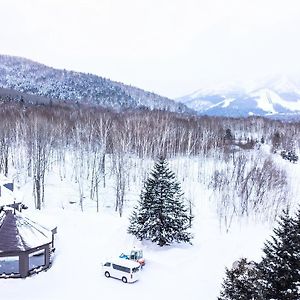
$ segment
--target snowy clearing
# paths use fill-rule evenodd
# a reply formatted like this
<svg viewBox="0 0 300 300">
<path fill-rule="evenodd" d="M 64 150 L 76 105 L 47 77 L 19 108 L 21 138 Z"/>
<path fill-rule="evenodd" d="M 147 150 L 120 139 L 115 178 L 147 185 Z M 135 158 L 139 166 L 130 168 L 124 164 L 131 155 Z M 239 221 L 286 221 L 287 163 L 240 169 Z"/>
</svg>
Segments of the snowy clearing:
<svg viewBox="0 0 300 300">
<path fill-rule="evenodd" d="M 97 299 L 104 297 L 111 299 L 166 299 L 215 299 L 219 294 L 220 288 L 225 272 L 225 266 L 231 267 L 233 262 L 242 257 L 246 257 L 250 260 L 259 260 L 261 256 L 261 247 L 272 231 L 272 224 L 259 222 L 251 220 L 234 221 L 228 233 L 221 229 L 214 206 L 209 199 L 209 192 L 200 184 L 186 181 L 182 183 L 183 190 L 191 186 L 189 193 L 193 198 L 195 206 L 194 211 L 195 217 L 192 230 L 194 235 L 193 245 L 183 244 L 174 245 L 161 248 L 149 242 L 140 242 L 126 232 L 129 222 L 128 218 L 135 203 L 129 201 L 122 218 L 112 208 L 104 204 L 99 213 L 95 213 L 95 203 L 86 202 L 85 211 L 81 212 L 78 204 L 69 204 L 78 201 L 78 193 L 72 183 L 65 181 L 61 182 L 54 172 L 48 179 L 46 185 L 46 193 L 49 205 L 40 212 L 29 209 L 27 213 L 44 222 L 57 223 L 58 229 L 55 257 L 52 267 L 47 271 L 25 279 L 5 279 L 0 281 L 0 285 L 2 292 L 1 299 L 23 299 L 27 300 L 44 299 L 81 299 L 85 297 L 89 299 Z M 138 282 L 131 284 L 125 284 L 119 280 L 105 277 L 100 264 L 107 258 L 117 256 L 133 246 L 139 246 L 143 247 L 146 265 L 141 272 L 141 278 Z M 22 188 L 25 195 L 25 203 L 33 207 L 29 183 Z M 114 191 L 111 186 L 103 190 L 104 203 L 109 203 L 109 199 L 113 199 Z M 290 167 L 289 173 L 293 179 L 299 165 L 291 165 L 280 159 L 280 163 Z M 138 186 L 127 195 L 131 199 L 138 199 L 140 187 Z M 49 201 L 50 197 L 56 201 Z M 173 163 L 173 169 L 177 164 Z"/>
<path fill-rule="evenodd" d="M 121 218 L 104 213 L 99 214 L 64 211 L 55 212 L 47 211 L 47 215 L 56 219 L 58 224 L 58 237 L 56 243 L 56 253 L 52 268 L 47 271 L 26 279 L 13 279 L 1 280 L 2 299 L 81 299 L 86 296 L 90 299 L 97 299 L 102 296 L 111 299 L 153 299 L 157 298 L 180 299 L 184 297 L 191 299 L 215 299 L 219 292 L 220 284 L 224 275 L 224 266 L 230 266 L 237 258 L 245 256 L 254 259 L 260 258 L 260 249 L 269 231 L 262 226 L 256 225 L 242 227 L 236 226 L 235 230 L 227 234 L 220 233 L 218 223 L 212 218 L 202 218 L 195 221 L 195 236 L 194 245 L 178 245 L 161 248 L 150 243 L 142 243 L 146 260 L 146 265 L 141 272 L 141 278 L 138 282 L 131 284 L 125 284 L 119 280 L 105 277 L 100 266 L 106 257 L 117 256 L 125 249 L 136 243 L 133 237 L 126 234 L 127 218 Z"/>
</svg>

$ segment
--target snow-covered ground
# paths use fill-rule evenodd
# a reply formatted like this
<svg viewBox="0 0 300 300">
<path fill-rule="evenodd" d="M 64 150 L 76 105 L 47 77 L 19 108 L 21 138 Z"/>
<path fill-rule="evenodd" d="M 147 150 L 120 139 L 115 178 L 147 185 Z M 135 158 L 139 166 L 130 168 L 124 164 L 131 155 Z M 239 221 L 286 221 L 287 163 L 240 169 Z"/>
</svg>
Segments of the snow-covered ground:
<svg viewBox="0 0 300 300">
<path fill-rule="evenodd" d="M 194 240 L 193 245 L 183 244 L 174 245 L 161 248 L 149 242 L 139 242 L 132 236 L 127 234 L 128 218 L 134 205 L 138 198 L 141 186 L 138 184 L 127 193 L 124 214 L 122 218 L 114 211 L 112 203 L 114 196 L 113 181 L 101 194 L 102 203 L 99 214 L 95 210 L 95 204 L 86 200 L 83 213 L 78 204 L 78 191 L 75 184 L 66 180 L 61 181 L 54 171 L 47 179 L 46 188 L 46 206 L 41 213 L 33 211 L 33 202 L 30 191 L 32 183 L 28 182 L 21 188 L 25 196 L 25 203 L 31 207 L 27 212 L 58 225 L 55 256 L 52 267 L 47 271 L 25 279 L 6 279 L 0 280 L 1 300 L 32 300 L 111 299 L 190 299 L 201 299 L 208 300 L 217 298 L 225 271 L 225 267 L 231 267 L 233 262 L 242 257 L 246 257 L 250 260 L 259 260 L 262 253 L 261 249 L 265 241 L 271 234 L 273 224 L 257 222 L 250 220 L 234 221 L 228 233 L 221 230 L 215 208 L 210 198 L 210 194 L 202 184 L 196 182 L 194 168 L 199 162 L 186 160 L 186 166 L 179 177 L 184 192 L 190 187 L 186 195 L 193 199 L 195 219 L 193 225 Z M 131 284 L 125 284 L 119 280 L 105 277 L 100 264 L 107 258 L 117 256 L 133 246 L 139 246 L 143 247 L 146 265 L 141 272 L 141 277 L 138 282 Z M 299 165 L 281 161 L 287 168 L 291 178 L 299 178 Z M 176 171 L 176 162 L 172 162 L 172 166 Z M 297 185 L 297 180 L 293 179 L 292 184 Z M 189 173 L 194 175 L 189 179 Z"/>
</svg>

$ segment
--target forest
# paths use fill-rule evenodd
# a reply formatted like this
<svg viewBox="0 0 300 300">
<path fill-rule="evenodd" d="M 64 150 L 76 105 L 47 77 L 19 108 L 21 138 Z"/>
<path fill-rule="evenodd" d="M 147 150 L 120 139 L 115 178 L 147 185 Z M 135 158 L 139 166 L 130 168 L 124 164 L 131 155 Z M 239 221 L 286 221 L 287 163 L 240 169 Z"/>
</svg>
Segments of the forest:
<svg viewBox="0 0 300 300">
<path fill-rule="evenodd" d="M 289 205 L 289 182 L 285 170 L 274 161 L 274 156 L 279 158 L 282 151 L 298 153 L 300 125 L 296 122 L 287 122 L 258 117 L 234 118 L 195 116 L 164 111 L 144 109 L 116 111 L 91 105 L 66 103 L 31 104 L 4 98 L 0 103 L 0 172 L 14 177 L 15 182 L 21 185 L 30 180 L 36 208 L 41 210 L 46 201 L 52 201 L 45 196 L 45 179 L 50 171 L 57 168 L 62 181 L 67 177 L 78 185 L 80 209 L 84 210 L 84 202 L 87 196 L 95 202 L 95 208 L 98 212 L 102 201 L 98 191 L 105 186 L 107 179 L 114 179 L 115 195 L 114 209 L 122 216 L 127 192 L 133 184 L 141 184 L 147 175 L 149 163 L 159 157 L 164 157 L 171 161 L 180 161 L 174 167 L 178 177 L 184 181 L 191 176 L 198 182 L 206 186 L 211 195 L 222 224 L 228 229 L 233 218 L 242 216 L 257 215 L 267 219 L 273 219 L 281 209 Z M 197 170 L 189 170 L 188 160 L 197 161 Z M 195 197 L 190 196 L 189 191 L 185 191 L 191 208 Z"/>
</svg>

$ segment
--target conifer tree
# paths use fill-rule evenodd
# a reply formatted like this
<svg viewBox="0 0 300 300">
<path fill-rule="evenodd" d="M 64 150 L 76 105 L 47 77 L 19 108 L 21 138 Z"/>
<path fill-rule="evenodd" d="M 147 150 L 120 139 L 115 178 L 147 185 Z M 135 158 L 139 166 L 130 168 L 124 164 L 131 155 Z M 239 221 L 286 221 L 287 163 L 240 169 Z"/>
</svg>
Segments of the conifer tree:
<svg viewBox="0 0 300 300">
<path fill-rule="evenodd" d="M 246 300 L 259 299 L 257 288 L 257 279 L 256 264 L 253 262 L 248 262 L 246 258 L 242 258 L 241 260 L 236 263 L 234 267 L 230 270 L 226 268 L 226 277 L 222 285 L 222 290 L 220 296 L 217 300 Z"/>
<path fill-rule="evenodd" d="M 176 180 L 175 175 L 168 167 L 166 160 L 161 157 L 155 165 L 154 168 L 149 177 L 144 183 L 144 187 L 141 193 L 139 203 L 135 208 L 130 218 L 130 225 L 128 229 L 129 233 L 134 235 L 140 240 L 146 239 L 156 243 L 161 246 L 168 245 L 174 242 L 190 242 L 192 237 L 188 230 L 190 224 L 191 216 L 187 213 L 187 209 L 183 202 L 183 194 L 180 185 Z"/>
<path fill-rule="evenodd" d="M 219 300 L 251 299 L 256 300 L 300 300 L 300 208 L 295 218 L 290 217 L 286 210 L 280 218 L 279 227 L 274 229 L 274 234 L 270 240 L 266 242 L 263 250 L 264 256 L 259 264 L 253 264 L 254 268 L 250 269 L 244 267 L 248 265 L 242 259 L 237 268 L 230 270 L 226 270 L 226 277 L 223 284 L 223 288 Z"/>
<path fill-rule="evenodd" d="M 271 241 L 266 242 L 263 250 L 264 256 L 261 262 L 258 266 L 260 288 L 263 294 L 263 299 L 278 299 L 293 300 L 300 299 L 300 212 L 298 212 L 297 217 L 294 219 L 289 216 L 288 212 L 285 211 L 280 219 L 279 227 L 274 229 L 274 234 Z"/>
</svg>

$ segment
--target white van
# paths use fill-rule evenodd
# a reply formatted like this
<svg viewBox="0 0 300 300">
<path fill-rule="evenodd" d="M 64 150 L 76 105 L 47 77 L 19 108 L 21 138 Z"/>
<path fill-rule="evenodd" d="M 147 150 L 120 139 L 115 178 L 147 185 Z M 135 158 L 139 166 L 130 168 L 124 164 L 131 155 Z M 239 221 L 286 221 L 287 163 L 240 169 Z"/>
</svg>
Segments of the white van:
<svg viewBox="0 0 300 300">
<path fill-rule="evenodd" d="M 136 281 L 139 279 L 140 265 L 138 262 L 133 261 L 125 259 L 119 258 L 120 259 L 115 259 L 110 261 L 106 261 L 103 265 L 103 268 L 104 274 L 107 278 L 112 277 L 119 279 L 120 279 L 125 283 L 129 282 L 131 283 Z"/>
</svg>

